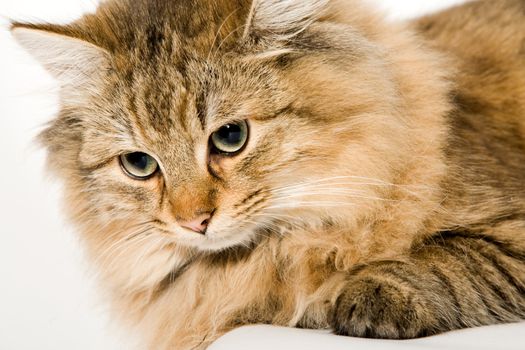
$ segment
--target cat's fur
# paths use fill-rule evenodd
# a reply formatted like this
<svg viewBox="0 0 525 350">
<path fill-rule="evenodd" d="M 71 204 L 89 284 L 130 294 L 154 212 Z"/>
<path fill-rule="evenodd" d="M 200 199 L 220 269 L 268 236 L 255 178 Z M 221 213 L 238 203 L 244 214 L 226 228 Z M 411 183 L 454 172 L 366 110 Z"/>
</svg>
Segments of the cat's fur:
<svg viewBox="0 0 525 350">
<path fill-rule="evenodd" d="M 386 338 L 412 338 L 465 327 L 517 321 L 525 318 L 525 0 L 478 1 L 404 25 L 387 23 L 359 1 L 349 0 L 177 0 L 111 0 L 69 26 L 13 23 L 13 35 L 62 82 L 61 113 L 41 135 L 49 151 L 49 166 L 65 182 L 67 207 L 111 296 L 116 314 L 139 329 L 150 349 L 202 349 L 226 331 L 244 324 L 261 323 L 318 328 L 330 327 L 338 334 Z M 209 134 L 225 123 L 240 119 L 250 120 L 251 134 L 247 148 L 234 158 L 207 155 Z M 159 158 L 163 173 L 142 183 L 124 176 L 115 158 L 124 151 L 145 151 Z M 187 218 L 202 209 L 217 209 L 206 236 L 181 231 L 174 219 Z"/>
</svg>

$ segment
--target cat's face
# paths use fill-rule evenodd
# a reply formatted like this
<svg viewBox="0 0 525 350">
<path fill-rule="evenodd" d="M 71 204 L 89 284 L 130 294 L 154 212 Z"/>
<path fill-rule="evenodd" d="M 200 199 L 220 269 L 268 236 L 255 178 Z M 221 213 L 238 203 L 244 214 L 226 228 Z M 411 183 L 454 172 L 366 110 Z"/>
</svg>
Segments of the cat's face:
<svg viewBox="0 0 525 350">
<path fill-rule="evenodd" d="M 248 62 L 239 57 L 226 57 L 209 60 L 196 56 L 189 62 L 177 62 L 178 69 L 161 61 L 153 68 L 128 67 L 134 72 L 129 84 L 122 84 L 125 72 L 119 71 L 109 80 L 117 83 L 105 85 L 103 109 L 94 111 L 97 117 L 83 132 L 90 136 L 83 139 L 78 164 L 90 170 L 85 179 L 91 191 L 92 202 L 114 217 L 132 218 L 138 222 L 152 221 L 158 232 L 171 237 L 179 243 L 207 250 L 220 249 L 251 241 L 257 228 L 270 226 L 285 219 L 286 209 L 302 199 L 299 195 L 284 198 L 295 191 L 286 191 L 286 187 L 318 176 L 322 160 L 326 158 L 326 168 L 337 155 L 337 150 L 325 151 L 333 136 L 326 124 L 300 111 L 301 105 L 294 87 L 283 81 L 283 73 L 266 62 Z"/>
<path fill-rule="evenodd" d="M 71 208 L 77 222 L 96 239 L 98 248 L 107 252 L 120 242 L 142 235 L 141 242 L 157 242 L 158 251 L 175 245 L 209 251 L 249 243 L 262 232 L 270 234 L 287 225 L 313 225 L 351 221 L 378 203 L 400 160 L 410 155 L 398 153 L 408 137 L 402 119 L 397 114 L 399 97 L 382 50 L 350 26 L 317 18 L 325 10 L 326 1 L 294 2 L 260 1 L 254 9 L 247 1 L 218 3 L 215 7 L 204 1 L 197 6 L 177 13 L 178 24 L 173 24 L 170 11 L 161 6 L 188 6 L 189 2 L 158 1 L 135 2 L 136 8 L 124 1 L 106 3 L 96 14 L 68 27 L 15 25 L 14 33 L 62 82 L 62 113 L 42 136 L 50 151 L 50 164 L 65 180 Z"/>
<path fill-rule="evenodd" d="M 251 242 L 260 227 L 275 232 L 283 223 L 312 224 L 331 219 L 328 213 L 347 212 L 350 208 L 343 184 L 366 182 L 361 179 L 343 178 L 350 174 L 339 171 L 347 141 L 355 142 L 360 138 L 358 126 L 338 115 L 341 111 L 328 112 L 333 107 L 320 105 L 316 98 L 330 100 L 331 91 L 325 91 L 322 75 L 335 74 L 330 66 L 310 67 L 298 59 L 285 68 L 271 62 L 232 56 L 209 59 L 197 55 L 186 62 L 177 62 L 178 69 L 161 61 L 153 67 L 127 67 L 107 80 L 115 83 L 105 85 L 101 108 L 91 112 L 96 115 L 86 127 L 79 157 L 79 165 L 90 170 L 85 178 L 91 191 L 91 201 L 115 218 L 132 216 L 135 222 L 151 221 L 156 230 L 180 243 L 206 250 L 214 250 Z M 307 93 L 296 81 L 302 77 L 295 75 L 304 74 L 313 91 Z M 122 84 L 130 70 L 133 74 L 128 83 Z M 126 158 L 140 163 L 138 170 Z M 364 190 L 354 188 L 356 196 Z"/>
</svg>

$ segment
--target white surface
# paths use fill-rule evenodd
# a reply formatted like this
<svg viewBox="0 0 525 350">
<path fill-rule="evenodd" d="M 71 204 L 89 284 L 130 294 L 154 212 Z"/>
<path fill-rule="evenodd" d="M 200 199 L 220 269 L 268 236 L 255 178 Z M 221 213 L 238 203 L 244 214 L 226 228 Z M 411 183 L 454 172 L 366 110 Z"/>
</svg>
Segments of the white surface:
<svg viewBox="0 0 525 350">
<path fill-rule="evenodd" d="M 0 32 L 0 118 L 2 134 L 0 140 L 0 349 L 4 350 L 127 349 L 124 340 L 108 322 L 107 307 L 97 297 L 95 285 L 89 277 L 88 268 L 84 261 L 75 234 L 62 222 L 58 201 L 58 188 L 49 181 L 45 181 L 42 167 L 44 154 L 32 144 L 32 139 L 43 123 L 50 119 L 56 111 L 56 87 L 50 77 L 31 59 L 14 44 L 6 28 L 5 19 Z M 261 349 L 296 349 L 327 349 L 326 343 L 330 342 L 330 349 L 363 348 L 375 349 L 385 344 L 371 341 L 351 339 L 300 331 L 259 328 L 246 328 L 229 335 L 220 341 L 214 349 L 256 349 L 254 343 Z M 0 16 L 36 21 L 40 20 L 64 22 L 95 8 L 96 0 L 0 0 Z M 462 0 L 432 0 L 418 1 L 374 0 L 391 12 L 393 18 L 400 18 L 447 6 Z M 508 326 L 501 328 L 475 331 L 467 342 L 472 348 L 481 349 L 495 336 L 507 345 L 515 338 L 525 342 L 524 326 Z M 466 338 L 453 335 L 449 338 L 459 347 Z M 432 337 L 426 348 L 437 349 L 436 344 Z"/>
<path fill-rule="evenodd" d="M 426 338 L 401 341 L 352 338 L 335 336 L 323 331 L 317 331 L 281 328 L 265 326 L 246 327 L 234 331 L 226 335 L 214 343 L 208 350 L 290 350 L 294 349 L 309 350 L 346 350 L 350 349 L 361 350 L 457 350 L 525 350 L 525 323 L 516 324 L 469 329 Z"/>
</svg>

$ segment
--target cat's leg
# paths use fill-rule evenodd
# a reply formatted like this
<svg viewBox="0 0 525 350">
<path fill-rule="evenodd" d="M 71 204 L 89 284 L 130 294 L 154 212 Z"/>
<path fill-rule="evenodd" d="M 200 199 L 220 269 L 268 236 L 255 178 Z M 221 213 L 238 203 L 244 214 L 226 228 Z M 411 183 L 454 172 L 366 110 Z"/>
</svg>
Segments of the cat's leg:
<svg viewBox="0 0 525 350">
<path fill-rule="evenodd" d="M 525 319 L 525 251 L 483 236 L 450 233 L 440 235 L 416 248 L 401 261 L 383 261 L 357 267 L 348 274 L 347 280 L 329 316 L 331 325 L 337 334 L 363 337 L 400 339 L 424 336 L 461 328 L 517 321 Z"/>
</svg>

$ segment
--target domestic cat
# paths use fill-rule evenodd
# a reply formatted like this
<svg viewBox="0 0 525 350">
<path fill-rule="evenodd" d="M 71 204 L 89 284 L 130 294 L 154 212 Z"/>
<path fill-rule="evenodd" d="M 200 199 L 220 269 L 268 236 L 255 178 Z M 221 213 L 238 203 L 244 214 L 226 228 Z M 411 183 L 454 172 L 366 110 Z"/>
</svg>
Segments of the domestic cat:
<svg viewBox="0 0 525 350">
<path fill-rule="evenodd" d="M 225 332 L 242 325 L 261 323 L 310 328 L 329 328 L 339 335 L 399 339 L 419 337 L 461 328 L 523 320 L 525 314 L 525 0 L 476 1 L 406 24 L 390 23 L 360 0 L 107 0 L 94 12 L 68 25 L 12 23 L 12 35 L 61 83 L 61 112 L 44 130 L 39 140 L 47 147 L 49 168 L 65 185 L 65 209 L 77 228 L 109 294 L 116 316 L 143 335 L 144 347 L 152 349 L 203 349 Z"/>
</svg>

